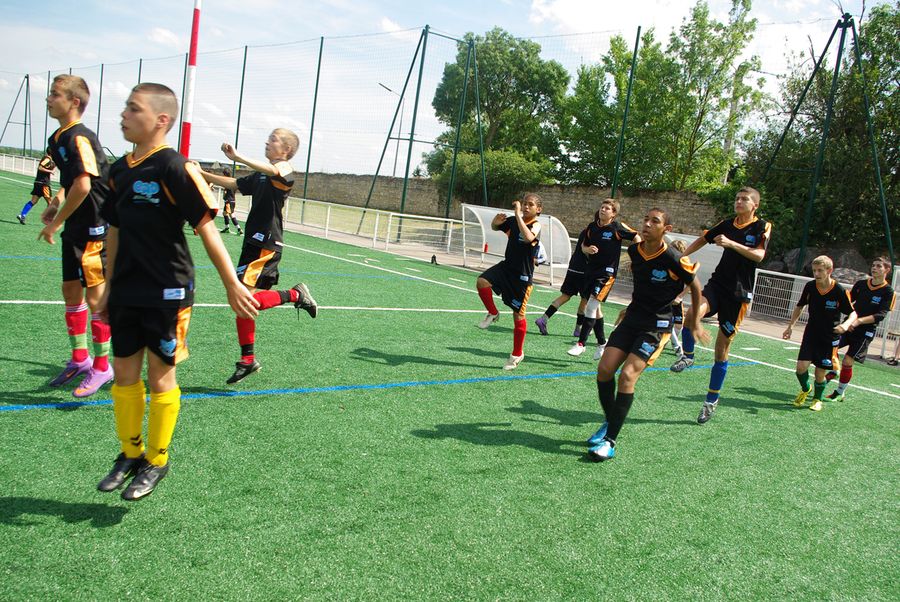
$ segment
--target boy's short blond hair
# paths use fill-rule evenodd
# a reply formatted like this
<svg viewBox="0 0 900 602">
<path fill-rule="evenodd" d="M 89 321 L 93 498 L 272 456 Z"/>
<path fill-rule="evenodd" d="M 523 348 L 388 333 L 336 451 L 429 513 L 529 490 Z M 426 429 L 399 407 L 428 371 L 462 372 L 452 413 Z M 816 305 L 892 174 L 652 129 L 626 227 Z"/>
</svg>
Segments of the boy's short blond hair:
<svg viewBox="0 0 900 602">
<path fill-rule="evenodd" d="M 291 130 L 284 128 L 277 128 L 273 130 L 272 134 L 278 137 L 287 148 L 287 159 L 290 160 L 295 155 L 299 148 L 299 137 Z"/>
<path fill-rule="evenodd" d="M 132 89 L 132 93 L 140 93 L 148 96 L 150 106 L 158 114 L 166 114 L 170 119 L 167 132 L 173 128 L 178 118 L 178 102 L 174 92 L 168 87 L 162 84 L 147 82 L 139 84 Z"/>
<path fill-rule="evenodd" d="M 828 270 L 833 269 L 833 262 L 831 258 L 825 255 L 821 255 L 812 260 L 812 266 L 819 266 L 823 267 Z"/>
<path fill-rule="evenodd" d="M 79 106 L 79 114 L 83 114 L 90 99 L 90 91 L 84 79 L 78 76 L 65 74 L 54 76 L 53 84 L 58 86 L 60 90 L 65 93 L 68 99 L 77 99 L 80 101 Z"/>
</svg>

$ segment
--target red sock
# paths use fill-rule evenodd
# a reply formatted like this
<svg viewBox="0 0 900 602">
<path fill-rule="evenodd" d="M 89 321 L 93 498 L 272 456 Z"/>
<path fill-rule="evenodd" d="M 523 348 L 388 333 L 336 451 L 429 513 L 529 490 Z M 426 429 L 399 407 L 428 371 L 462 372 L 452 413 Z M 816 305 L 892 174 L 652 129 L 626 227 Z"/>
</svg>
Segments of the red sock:
<svg viewBox="0 0 900 602">
<path fill-rule="evenodd" d="M 108 360 L 110 336 L 110 328 L 109 324 L 96 315 L 91 315 L 91 324 L 92 340 L 94 345 L 95 355 L 92 367 L 96 370 L 106 372 L 109 368 L 109 364 Z"/>
<path fill-rule="evenodd" d="M 254 298 L 260 303 L 258 308 L 260 311 L 281 305 L 286 302 L 279 291 L 261 290 L 253 294 Z"/>
<path fill-rule="evenodd" d="M 81 303 L 80 305 L 66 306 L 65 311 L 65 320 L 72 347 L 72 354 L 71 358 L 73 362 L 81 362 L 85 360 L 89 357 L 86 341 L 86 334 L 88 318 L 88 307 L 86 303 Z"/>
<path fill-rule="evenodd" d="M 241 348 L 241 362 L 246 363 L 252 363 L 255 359 L 254 351 L 255 333 L 255 321 L 252 319 L 240 318 L 236 318 L 236 323 L 239 343 Z"/>
<path fill-rule="evenodd" d="M 848 366 L 842 366 L 840 374 L 839 382 L 843 384 L 849 383 L 852 377 L 852 371 L 853 373 L 852 365 Z"/>
<path fill-rule="evenodd" d="M 527 320 L 524 319 L 520 320 L 514 319 L 514 345 L 512 353 L 514 355 L 519 356 L 523 355 L 523 349 L 524 341 L 527 329 Z"/>
<path fill-rule="evenodd" d="M 499 313 L 494 303 L 493 299 L 493 295 L 491 287 L 486 287 L 482 288 L 477 289 L 479 296 L 488 312 L 492 315 L 496 315 Z"/>
</svg>

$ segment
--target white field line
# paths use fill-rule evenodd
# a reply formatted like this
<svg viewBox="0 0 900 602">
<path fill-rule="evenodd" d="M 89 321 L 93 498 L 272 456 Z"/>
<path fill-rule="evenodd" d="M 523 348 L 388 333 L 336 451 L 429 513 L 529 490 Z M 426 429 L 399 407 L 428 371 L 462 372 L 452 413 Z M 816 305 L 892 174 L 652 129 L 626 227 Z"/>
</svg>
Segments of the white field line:
<svg viewBox="0 0 900 602">
<path fill-rule="evenodd" d="M 26 186 L 32 185 L 33 184 L 26 181 L 25 181 L 17 179 L 4 176 L 0 176 L 0 180 L 1 179 L 9 181 Z"/>
<path fill-rule="evenodd" d="M 466 281 L 464 280 L 450 277 L 449 280 L 461 283 L 466 283 Z"/>
<path fill-rule="evenodd" d="M 743 347 L 739 349 L 742 351 L 761 351 L 761 348 L 749 347 Z"/>
</svg>

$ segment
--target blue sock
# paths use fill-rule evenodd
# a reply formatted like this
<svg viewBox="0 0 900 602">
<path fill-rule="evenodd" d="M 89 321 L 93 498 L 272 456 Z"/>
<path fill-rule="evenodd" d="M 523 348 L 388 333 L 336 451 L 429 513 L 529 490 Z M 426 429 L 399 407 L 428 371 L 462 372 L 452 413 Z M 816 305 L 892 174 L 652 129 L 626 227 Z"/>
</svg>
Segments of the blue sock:
<svg viewBox="0 0 900 602">
<path fill-rule="evenodd" d="M 709 386 L 709 390 L 707 394 L 706 401 L 708 403 L 714 403 L 718 401 L 720 391 L 724 382 L 727 373 L 728 361 L 724 361 L 716 361 L 712 367 Z"/>
<path fill-rule="evenodd" d="M 28 201 L 23 207 L 20 214 L 24 218 L 30 211 L 33 208 L 34 204 L 30 201 Z"/>
<path fill-rule="evenodd" d="M 695 344 L 695 340 L 689 328 L 683 328 L 682 333 L 682 344 L 684 355 L 689 358 L 693 359 L 694 355 Z"/>
</svg>

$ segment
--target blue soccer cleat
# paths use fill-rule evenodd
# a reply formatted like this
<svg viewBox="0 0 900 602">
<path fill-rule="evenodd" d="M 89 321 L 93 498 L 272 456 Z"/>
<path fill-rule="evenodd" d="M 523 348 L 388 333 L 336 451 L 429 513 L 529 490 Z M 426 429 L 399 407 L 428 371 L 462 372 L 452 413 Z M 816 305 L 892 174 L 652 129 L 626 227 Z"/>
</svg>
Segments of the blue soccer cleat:
<svg viewBox="0 0 900 602">
<path fill-rule="evenodd" d="M 608 422 L 604 421 L 600 427 L 587 441 L 589 446 L 597 446 L 602 442 L 606 435 L 608 427 Z"/>
<path fill-rule="evenodd" d="M 603 439 L 600 444 L 589 448 L 588 455 L 590 459 L 596 462 L 606 461 L 615 457 L 615 443 L 607 439 Z"/>
</svg>

